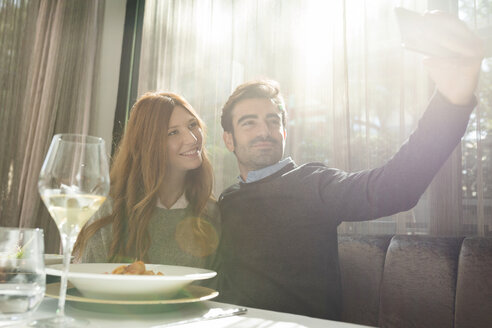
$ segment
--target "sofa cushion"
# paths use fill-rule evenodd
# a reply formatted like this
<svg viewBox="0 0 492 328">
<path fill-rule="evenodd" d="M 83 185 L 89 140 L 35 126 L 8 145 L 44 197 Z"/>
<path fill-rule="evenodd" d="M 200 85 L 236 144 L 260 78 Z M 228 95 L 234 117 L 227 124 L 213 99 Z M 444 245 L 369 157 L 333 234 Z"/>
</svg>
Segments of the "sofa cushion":
<svg viewBox="0 0 492 328">
<path fill-rule="evenodd" d="M 456 295 L 455 324 L 455 328 L 479 328 L 492 327 L 492 238 L 476 237 L 468 237 L 463 242 L 459 258 L 458 277 Z"/>
<path fill-rule="evenodd" d="M 397 235 L 393 237 L 388 249 L 384 268 L 380 302 L 379 323 L 380 327 L 408 328 L 413 327 L 425 328 L 446 327 L 452 328 L 454 324 L 454 310 L 458 260 L 461 243 L 464 238 L 453 238 Z"/>
<path fill-rule="evenodd" d="M 379 293 L 386 253 L 392 235 L 375 236 L 363 235 L 341 235 L 338 242 L 342 288 L 343 294 L 342 321 L 374 326 L 378 326 L 379 304 Z"/>
</svg>

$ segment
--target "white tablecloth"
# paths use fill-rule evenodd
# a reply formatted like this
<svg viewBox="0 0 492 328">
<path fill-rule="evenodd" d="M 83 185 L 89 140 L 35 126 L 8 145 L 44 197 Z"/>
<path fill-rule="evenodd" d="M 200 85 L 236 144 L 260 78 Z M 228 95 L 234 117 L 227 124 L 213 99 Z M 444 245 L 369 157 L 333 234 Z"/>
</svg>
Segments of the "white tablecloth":
<svg viewBox="0 0 492 328">
<path fill-rule="evenodd" d="M 152 327 L 160 324 L 176 322 L 201 316 L 212 308 L 226 308 L 237 307 L 233 305 L 208 301 L 198 303 L 190 304 L 164 312 L 140 314 L 134 313 L 106 313 L 101 307 L 100 312 L 84 310 L 75 307 L 67 302 L 66 310 L 66 314 L 76 318 L 84 318 L 90 321 L 89 327 Z M 247 314 L 180 325 L 177 327 L 188 328 L 226 328 L 236 327 L 245 328 L 253 327 L 284 328 L 318 327 L 329 328 L 346 328 L 367 327 L 358 325 L 319 319 L 303 316 L 257 309 L 249 308 Z M 56 310 L 57 299 L 45 298 L 37 311 L 33 314 L 32 318 L 40 318 L 53 316 Z M 14 327 L 22 327 L 26 324 L 18 323 Z"/>
</svg>

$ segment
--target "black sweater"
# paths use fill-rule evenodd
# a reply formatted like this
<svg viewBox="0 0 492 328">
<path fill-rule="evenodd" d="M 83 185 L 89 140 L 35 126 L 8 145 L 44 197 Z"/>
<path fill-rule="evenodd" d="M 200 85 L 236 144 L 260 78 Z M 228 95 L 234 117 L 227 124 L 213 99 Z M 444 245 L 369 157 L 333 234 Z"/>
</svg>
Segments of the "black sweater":
<svg viewBox="0 0 492 328">
<path fill-rule="evenodd" d="M 218 277 L 219 301 L 272 310 L 338 320 L 341 312 L 341 287 L 338 258 L 337 227 L 341 221 L 354 221 L 374 219 L 410 209 L 415 205 L 439 169 L 459 142 L 466 128 L 472 106 L 460 107 L 450 105 L 437 93 L 433 98 L 417 129 L 393 158 L 379 168 L 352 173 L 330 168 L 318 163 L 310 163 L 298 167 L 292 163 L 270 176 L 252 183 L 238 183 L 225 190 L 219 199 L 222 221 L 222 239 L 219 249 Z"/>
</svg>

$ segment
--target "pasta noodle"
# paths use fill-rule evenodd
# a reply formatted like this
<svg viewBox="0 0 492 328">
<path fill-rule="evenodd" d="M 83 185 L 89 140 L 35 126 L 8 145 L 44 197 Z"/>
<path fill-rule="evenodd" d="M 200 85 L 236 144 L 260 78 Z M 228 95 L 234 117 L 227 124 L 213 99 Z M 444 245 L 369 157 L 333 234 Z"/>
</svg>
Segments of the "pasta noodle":
<svg viewBox="0 0 492 328">
<path fill-rule="evenodd" d="M 123 265 L 116 268 L 111 272 L 111 274 L 132 275 L 164 275 L 162 274 L 164 273 L 160 272 L 155 273 L 154 271 L 150 270 L 146 270 L 145 265 L 143 261 L 137 261 L 128 265 Z"/>
</svg>

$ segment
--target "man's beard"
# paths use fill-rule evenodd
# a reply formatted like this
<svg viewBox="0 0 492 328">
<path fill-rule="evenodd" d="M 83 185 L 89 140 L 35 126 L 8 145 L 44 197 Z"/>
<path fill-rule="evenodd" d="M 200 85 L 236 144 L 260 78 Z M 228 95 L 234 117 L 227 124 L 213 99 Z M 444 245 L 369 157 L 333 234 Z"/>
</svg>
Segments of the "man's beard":
<svg viewBox="0 0 492 328">
<path fill-rule="evenodd" d="M 282 158 L 283 152 L 282 145 L 279 145 L 279 141 L 271 137 L 257 137 L 250 141 L 247 146 L 240 150 L 240 155 L 236 150 L 238 149 L 238 145 L 233 134 L 233 141 L 235 149 L 234 152 L 239 162 L 251 170 L 258 170 L 269 166 L 277 163 Z M 272 142 L 272 148 L 263 150 L 250 151 L 257 142 Z M 244 157 L 241 155 L 245 155 Z"/>
</svg>

